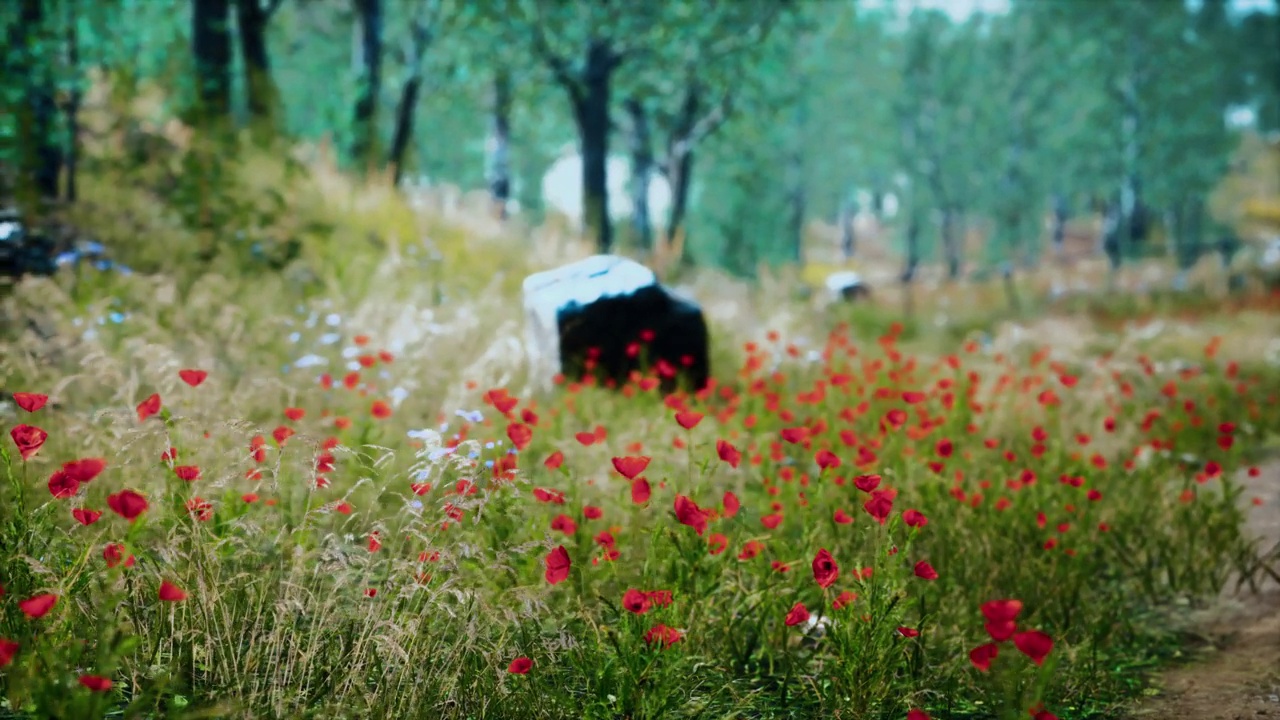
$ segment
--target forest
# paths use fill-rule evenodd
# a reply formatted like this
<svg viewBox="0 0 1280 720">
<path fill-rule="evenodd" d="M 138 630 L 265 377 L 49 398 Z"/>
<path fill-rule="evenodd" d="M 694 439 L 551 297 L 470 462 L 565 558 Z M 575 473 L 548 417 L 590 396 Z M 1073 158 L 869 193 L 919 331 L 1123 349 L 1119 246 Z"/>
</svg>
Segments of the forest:
<svg viewBox="0 0 1280 720">
<path fill-rule="evenodd" d="M 395 181 L 489 189 L 496 203 L 537 219 L 548 205 L 540 180 L 565 146 L 581 155 L 580 222 L 601 251 L 620 245 L 648 253 L 679 236 L 681 265 L 707 264 L 750 276 L 760 266 L 802 261 L 809 221 L 846 226 L 859 211 L 883 216 L 886 196 L 896 220 L 888 242 L 908 277 L 921 262 L 944 264 L 949 277 L 959 277 L 964 259 L 979 268 L 1032 267 L 1066 240 L 1070 218 L 1099 217 L 1102 248 L 1112 263 L 1159 253 L 1186 268 L 1207 251 L 1233 251 L 1240 229 L 1242 191 L 1215 197 L 1245 142 L 1280 130 L 1280 27 L 1275 14 L 1224 0 L 1029 0 L 957 18 L 948 3 L 797 1 L 554 2 L 547 0 L 243 0 L 24 0 L 6 4 L 5 100 L 10 106 L 1 155 L 5 194 L 69 201 L 97 163 L 153 163 L 190 142 L 143 130 L 163 120 L 108 114 L 105 123 L 88 117 L 105 104 L 150 93 L 155 113 L 214 143 L 329 141 L 342 168 L 390 175 Z M 179 181 L 164 188 L 166 201 L 210 224 L 218 214 L 182 198 L 198 192 Z M 210 150 L 180 160 L 210 177 L 226 153 Z M 85 153 L 112 132 L 127 134 L 129 153 Z M 609 190 L 630 195 L 625 218 L 604 212 Z M 617 156 L 629 177 L 610 189 L 605 171 L 608 156 Z M 648 208 L 651 182 L 668 187 L 663 207 Z"/>
</svg>

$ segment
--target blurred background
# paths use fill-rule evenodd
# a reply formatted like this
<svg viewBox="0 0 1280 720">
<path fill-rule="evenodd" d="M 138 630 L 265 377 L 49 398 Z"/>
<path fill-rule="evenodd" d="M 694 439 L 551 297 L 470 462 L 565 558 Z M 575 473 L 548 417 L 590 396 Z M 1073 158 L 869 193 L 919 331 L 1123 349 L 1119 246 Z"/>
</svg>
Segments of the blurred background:
<svg viewBox="0 0 1280 720">
<path fill-rule="evenodd" d="M 594 252 L 624 252 L 677 280 L 705 271 L 752 282 L 772 273 L 792 273 L 800 298 L 836 270 L 855 269 L 873 289 L 1001 280 L 1010 304 L 1031 277 L 1049 299 L 1108 288 L 1237 291 L 1274 287 L 1280 239 L 1280 22 L 1274 0 L 100 0 L 8 0 L 0 4 L 0 108 L 0 235 L 6 275 L 47 274 L 70 263 L 177 277 L 179 286 L 212 273 L 231 278 L 284 272 L 293 286 L 323 292 L 370 280 L 387 255 L 415 263 L 424 282 L 473 267 L 486 281 Z"/>
</svg>

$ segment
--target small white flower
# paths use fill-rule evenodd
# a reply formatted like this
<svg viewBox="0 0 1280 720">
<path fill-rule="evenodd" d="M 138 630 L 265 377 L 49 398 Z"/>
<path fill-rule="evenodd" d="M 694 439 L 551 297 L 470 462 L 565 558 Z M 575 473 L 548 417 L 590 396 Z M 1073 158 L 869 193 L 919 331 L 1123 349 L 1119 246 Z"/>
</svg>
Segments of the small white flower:
<svg viewBox="0 0 1280 720">
<path fill-rule="evenodd" d="M 359 362 L 354 360 L 347 363 L 347 369 L 354 372 L 361 370 L 361 366 Z"/>
<path fill-rule="evenodd" d="M 289 342 L 296 343 L 300 341 L 301 337 L 301 332 L 295 331 L 290 333 L 288 337 Z"/>
<path fill-rule="evenodd" d="M 326 324 L 332 327 L 337 327 L 341 322 L 341 317 L 336 313 L 331 313 L 326 316 L 325 320 Z"/>
<path fill-rule="evenodd" d="M 327 359 L 321 356 L 314 354 L 308 354 L 295 361 L 294 367 L 302 368 L 322 366 L 327 364 Z"/>
<path fill-rule="evenodd" d="M 319 338 L 319 343 L 323 345 L 332 345 L 337 343 L 341 338 L 340 333 L 329 332 L 331 333 L 326 333 Z"/>
<path fill-rule="evenodd" d="M 484 418 L 482 413 L 478 411 L 457 410 L 454 414 L 472 423 L 478 423 L 482 422 Z"/>
</svg>

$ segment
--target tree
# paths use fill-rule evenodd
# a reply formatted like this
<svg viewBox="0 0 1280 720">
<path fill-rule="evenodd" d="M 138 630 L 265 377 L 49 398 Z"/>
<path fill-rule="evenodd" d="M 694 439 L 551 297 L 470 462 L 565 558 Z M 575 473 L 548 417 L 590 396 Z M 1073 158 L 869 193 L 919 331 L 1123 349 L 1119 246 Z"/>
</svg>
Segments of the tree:
<svg viewBox="0 0 1280 720">
<path fill-rule="evenodd" d="M 357 97 L 352 120 L 352 137 L 350 155 L 362 170 L 371 169 L 376 165 L 379 153 L 378 126 L 377 118 L 382 82 L 384 15 L 383 0 L 353 0 L 360 28 L 360 41 L 358 45 L 358 63 L 361 72 Z"/>
<path fill-rule="evenodd" d="M 230 30 L 230 0 L 193 0 L 192 11 L 192 48 L 195 61 L 197 96 L 196 121 L 205 127 L 230 126 L 232 84 L 231 79 L 232 41 Z"/>
<path fill-rule="evenodd" d="M 266 37 L 266 33 L 270 20 L 282 4 L 282 0 L 261 0 L 234 0 L 236 7 L 236 20 L 243 68 L 248 110 L 252 123 L 273 131 L 280 100 L 278 90 L 271 76 L 271 66 Z"/>
</svg>

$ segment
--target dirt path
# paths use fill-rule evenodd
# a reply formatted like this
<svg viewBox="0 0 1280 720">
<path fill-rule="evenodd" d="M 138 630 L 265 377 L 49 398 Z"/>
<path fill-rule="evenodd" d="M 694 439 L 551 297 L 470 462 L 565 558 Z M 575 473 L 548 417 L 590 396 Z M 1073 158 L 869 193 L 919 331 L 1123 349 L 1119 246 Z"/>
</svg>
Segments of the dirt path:
<svg viewBox="0 0 1280 720">
<path fill-rule="evenodd" d="M 1236 593 L 1231 581 L 1216 607 L 1204 613 L 1198 624 L 1200 630 L 1212 643 L 1204 659 L 1163 674 L 1156 680 L 1160 695 L 1138 705 L 1131 714 L 1133 719 L 1174 720 L 1254 720 L 1260 718 L 1280 718 L 1280 583 L 1268 578 L 1259 594 L 1252 594 L 1247 587 Z M 1263 498 L 1262 506 L 1249 505 L 1248 528 L 1263 541 L 1261 546 L 1264 551 L 1276 548 L 1280 540 L 1280 461 L 1273 460 L 1262 466 L 1259 478 L 1240 477 L 1246 486 L 1244 499 Z M 1272 555 L 1270 565 L 1280 571 L 1280 556 Z"/>
</svg>

